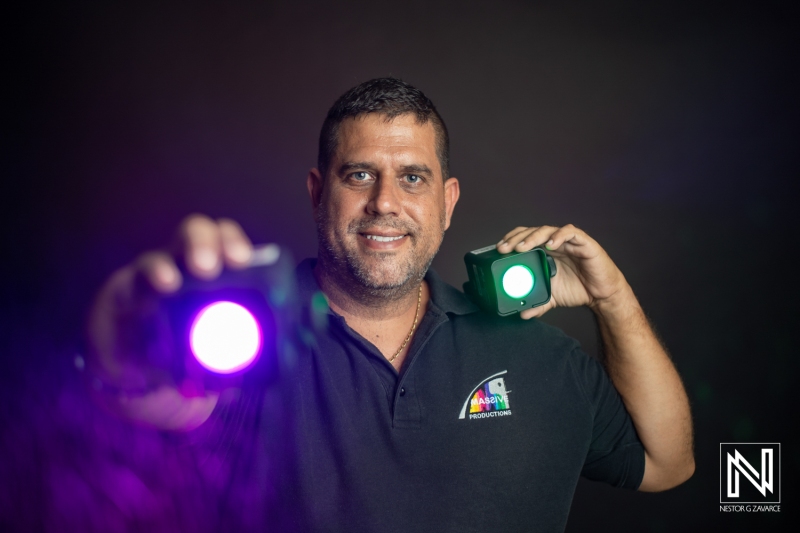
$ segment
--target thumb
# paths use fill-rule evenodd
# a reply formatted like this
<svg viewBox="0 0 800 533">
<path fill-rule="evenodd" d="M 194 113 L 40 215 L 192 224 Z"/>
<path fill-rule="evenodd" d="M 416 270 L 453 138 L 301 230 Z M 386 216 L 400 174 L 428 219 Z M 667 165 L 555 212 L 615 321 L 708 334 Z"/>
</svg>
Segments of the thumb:
<svg viewBox="0 0 800 533">
<path fill-rule="evenodd" d="M 520 313 L 521 318 L 525 320 L 530 320 L 528 319 L 539 317 L 543 315 L 555 306 L 552 296 L 551 299 L 547 304 L 537 307 L 525 310 Z"/>
</svg>

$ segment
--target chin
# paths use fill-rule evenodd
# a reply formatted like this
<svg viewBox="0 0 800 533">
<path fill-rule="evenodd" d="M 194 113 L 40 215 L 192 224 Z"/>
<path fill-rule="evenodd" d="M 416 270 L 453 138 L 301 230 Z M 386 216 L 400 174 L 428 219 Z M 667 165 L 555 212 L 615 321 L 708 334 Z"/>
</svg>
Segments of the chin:
<svg viewBox="0 0 800 533">
<path fill-rule="evenodd" d="M 376 290 L 385 290 L 389 291 L 401 289 L 415 277 L 413 272 L 408 269 L 400 269 L 394 266 L 380 265 L 373 265 L 361 263 L 356 265 L 352 265 L 351 271 L 361 284 L 369 289 Z"/>
</svg>

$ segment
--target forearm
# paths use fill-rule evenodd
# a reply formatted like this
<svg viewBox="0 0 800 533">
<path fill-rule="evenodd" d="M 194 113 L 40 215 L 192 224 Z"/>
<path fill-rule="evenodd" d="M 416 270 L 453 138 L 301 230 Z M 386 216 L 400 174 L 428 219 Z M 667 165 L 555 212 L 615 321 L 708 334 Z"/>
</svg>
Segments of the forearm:
<svg viewBox="0 0 800 533">
<path fill-rule="evenodd" d="M 591 306 L 597 317 L 604 346 L 607 369 L 629 412 L 646 452 L 645 477 L 639 490 L 665 490 L 683 482 L 692 475 L 694 468 L 691 414 L 687 396 L 680 378 L 668 355 L 654 333 L 632 290 L 627 286 L 612 297 Z"/>
</svg>

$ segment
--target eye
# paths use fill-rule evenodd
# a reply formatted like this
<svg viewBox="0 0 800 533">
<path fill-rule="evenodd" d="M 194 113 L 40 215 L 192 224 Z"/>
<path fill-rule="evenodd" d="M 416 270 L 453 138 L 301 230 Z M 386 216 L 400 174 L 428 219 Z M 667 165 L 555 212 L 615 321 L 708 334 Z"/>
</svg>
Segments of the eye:
<svg viewBox="0 0 800 533">
<path fill-rule="evenodd" d="M 420 183 L 422 180 L 421 176 L 410 174 L 405 176 L 406 181 L 409 183 L 413 184 Z"/>
<path fill-rule="evenodd" d="M 351 176 L 354 180 L 359 181 L 365 181 L 370 179 L 371 177 L 369 173 L 365 171 L 357 171 L 359 172 L 354 172 Z"/>
</svg>

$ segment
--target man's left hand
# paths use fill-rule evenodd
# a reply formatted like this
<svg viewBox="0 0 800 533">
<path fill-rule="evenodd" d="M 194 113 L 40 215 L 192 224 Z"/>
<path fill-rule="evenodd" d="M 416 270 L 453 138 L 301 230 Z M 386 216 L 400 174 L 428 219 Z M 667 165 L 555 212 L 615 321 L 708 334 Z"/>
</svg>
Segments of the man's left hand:
<svg viewBox="0 0 800 533">
<path fill-rule="evenodd" d="M 551 299 L 547 304 L 523 311 L 520 317 L 527 319 L 540 316 L 556 306 L 571 307 L 586 305 L 593 307 L 618 295 L 624 294 L 628 285 L 622 273 L 602 247 L 586 233 L 573 225 L 569 224 L 562 227 L 545 226 L 531 227 L 518 227 L 507 233 L 497 246 L 499 253 L 522 252 L 528 251 L 538 246 L 544 247 L 556 262 L 558 274 L 551 280 Z"/>
</svg>

